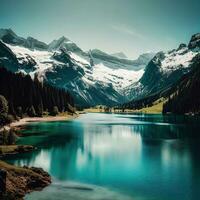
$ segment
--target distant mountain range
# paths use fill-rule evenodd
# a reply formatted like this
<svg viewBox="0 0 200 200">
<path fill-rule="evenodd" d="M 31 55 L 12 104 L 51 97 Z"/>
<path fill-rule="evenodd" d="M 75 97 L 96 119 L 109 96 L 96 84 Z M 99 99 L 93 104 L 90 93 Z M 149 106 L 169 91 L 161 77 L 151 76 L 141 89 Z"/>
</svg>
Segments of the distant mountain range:
<svg viewBox="0 0 200 200">
<path fill-rule="evenodd" d="M 74 97 L 76 105 L 87 106 L 91 106 L 99 104 L 110 105 L 115 105 L 128 100 L 124 95 L 124 91 L 123 89 L 137 81 L 141 78 L 144 72 L 144 68 L 154 55 L 152 53 L 142 55 L 136 60 L 129 60 L 115 55 L 111 55 L 100 50 L 96 49 L 85 52 L 73 42 L 65 37 L 54 40 L 49 44 L 47 44 L 31 37 L 26 38 L 20 37 L 10 29 L 0 29 L 0 65 L 1 65 L 14 72 L 22 72 L 25 74 L 29 74 L 33 78 L 36 74 L 41 81 L 45 81 L 52 85 L 69 90 Z"/>
<path fill-rule="evenodd" d="M 124 107 L 137 109 L 142 107 L 151 105 L 154 101 L 163 97 L 168 101 L 164 105 L 164 113 L 170 112 L 182 114 L 187 112 L 196 113 L 200 113 L 199 95 L 200 87 L 199 82 L 200 60 L 200 33 L 193 35 L 188 45 L 184 44 L 180 44 L 178 48 L 167 52 L 161 52 L 157 53 L 153 59 L 149 63 L 146 67 L 143 75 L 140 80 L 125 88 L 127 96 L 133 97 L 133 100 L 125 104 L 124 103 Z"/>
<path fill-rule="evenodd" d="M 200 34 L 195 34 L 191 39 L 188 45 L 184 44 L 180 44 L 178 48 L 167 52 L 158 52 L 157 54 L 147 53 L 140 56 L 135 60 L 127 59 L 123 53 L 109 54 L 97 49 L 93 49 L 85 52 L 72 41 L 65 37 L 54 40 L 49 44 L 47 44 L 31 37 L 26 38 L 20 37 L 14 33 L 11 29 L 0 29 L 0 64 L 13 72 L 22 72 L 30 75 L 33 79 L 36 74 L 40 80 L 57 87 L 69 90 L 74 97 L 76 105 L 85 106 L 92 106 L 101 104 L 111 106 L 130 101 L 135 101 L 150 96 L 161 93 L 173 87 L 183 76 L 191 71 L 192 66 L 200 52 Z"/>
<path fill-rule="evenodd" d="M 184 74 L 188 73 L 191 69 L 192 64 L 195 62 L 195 58 L 199 55 L 200 51 L 200 34 L 195 34 L 191 39 L 188 45 L 184 44 L 180 44 L 178 48 L 167 52 L 160 52 L 156 54 L 154 58 L 150 61 L 146 67 L 143 75 L 140 80 L 130 85 L 125 89 L 126 93 L 130 98 L 139 99 L 159 92 L 167 89 L 174 85 Z"/>
</svg>

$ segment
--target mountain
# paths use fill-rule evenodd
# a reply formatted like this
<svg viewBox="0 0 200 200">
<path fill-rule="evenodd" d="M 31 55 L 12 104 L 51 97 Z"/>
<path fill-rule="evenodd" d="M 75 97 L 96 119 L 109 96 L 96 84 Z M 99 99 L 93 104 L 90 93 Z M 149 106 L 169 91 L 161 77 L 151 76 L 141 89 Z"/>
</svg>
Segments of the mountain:
<svg viewBox="0 0 200 200">
<path fill-rule="evenodd" d="M 48 50 L 53 51 L 58 50 L 62 48 L 66 49 L 68 51 L 79 53 L 83 53 L 83 51 L 74 43 L 65 37 L 63 35 L 62 37 L 56 40 L 53 40 L 48 46 Z"/>
<path fill-rule="evenodd" d="M 4 42 L 8 44 L 23 46 L 27 48 L 34 49 L 46 50 L 48 49 L 48 45 L 43 42 L 39 41 L 38 40 L 31 37 L 28 37 L 27 39 L 20 37 L 14 33 L 11 29 L 0 29 L 0 39 Z"/>
<path fill-rule="evenodd" d="M 168 52 L 160 52 L 156 54 L 154 58 L 150 61 L 146 67 L 143 75 L 139 81 L 132 84 L 125 88 L 125 93 L 129 99 L 133 99 L 133 101 L 139 99 L 161 92 L 168 89 L 174 85 L 178 80 L 180 80 L 183 75 L 188 73 L 191 69 L 191 65 L 195 62 L 195 58 L 200 52 L 200 34 L 195 34 L 191 39 L 188 45 L 184 44 L 180 44 L 180 46 L 176 49 L 172 50 Z"/>
<path fill-rule="evenodd" d="M 0 64 L 4 66 L 8 69 L 14 72 L 22 72 L 29 75 L 33 78 L 37 75 L 40 81 L 46 82 L 54 86 L 65 89 L 70 91 L 74 97 L 77 105 L 88 107 L 100 104 L 111 106 L 123 103 L 132 100 L 132 102 L 145 98 L 154 99 L 164 92 L 173 87 L 185 74 L 189 73 L 200 51 L 200 34 L 193 35 L 188 45 L 181 43 L 178 48 L 167 52 L 158 52 L 156 55 L 152 53 L 141 54 L 136 60 L 131 60 L 117 57 L 109 54 L 98 49 L 94 49 L 87 52 L 84 51 L 73 42 L 65 37 L 54 40 L 49 44 L 44 43 L 31 37 L 25 38 L 19 37 L 10 29 L 0 29 Z"/>
<path fill-rule="evenodd" d="M 194 63 L 193 63 L 191 72 L 183 76 L 181 80 L 177 83 L 173 89 L 173 92 L 169 95 L 168 100 L 164 105 L 163 108 L 163 113 L 168 113 L 183 114 L 188 113 L 199 114 L 200 112 L 200 92 L 199 94 L 200 88 L 200 78 L 199 80 L 200 74 L 200 54 L 195 57 Z M 199 46 L 200 42 L 198 45 Z"/>
<path fill-rule="evenodd" d="M 42 116 L 44 111 L 52 113 L 56 105 L 59 112 L 68 111 L 73 112 L 73 99 L 70 94 L 64 90 L 53 87 L 47 84 L 43 84 L 36 79 L 38 78 L 31 79 L 30 76 L 27 76 L 21 73 L 13 73 L 0 66 L 0 93 L 1 98 L 5 97 L 8 102 L 9 111 L 8 109 L 4 114 L 8 113 L 14 116 L 18 115 L 21 118 L 23 114 L 27 114 L 30 116 Z M 3 117 L 1 114 L 0 126 L 5 123 L 5 115 Z"/>
<path fill-rule="evenodd" d="M 94 49 L 90 51 L 90 55 L 91 54 L 93 59 L 97 64 L 102 62 L 109 67 L 113 69 L 117 69 L 122 68 L 127 70 L 133 70 L 138 71 L 136 70 L 144 69 L 144 68 L 153 57 L 156 54 L 149 53 L 151 54 L 145 54 L 150 56 L 149 57 L 148 59 L 146 55 L 145 59 L 142 55 L 137 58 L 139 59 L 133 60 L 119 58 L 117 57 L 104 52 L 98 49 Z M 142 59 L 143 57 L 144 59 Z"/>
<path fill-rule="evenodd" d="M 124 88 L 139 80 L 143 74 L 145 65 L 147 63 L 124 59 L 120 59 L 98 50 L 92 50 L 88 52 L 85 52 L 74 43 L 67 38 L 63 37 L 53 41 L 48 45 L 31 37 L 26 39 L 18 36 L 10 29 L 0 29 L 0 64 L 13 72 L 21 72 L 25 74 L 29 74 L 33 79 L 37 75 L 40 81 L 43 81 L 57 87 L 69 90 L 74 97 L 76 104 L 82 106 L 91 106 L 99 104 L 112 106 L 127 100 L 124 94 Z"/>
<path fill-rule="evenodd" d="M 149 53 L 145 53 L 140 55 L 135 62 L 138 63 L 142 64 L 140 65 L 144 64 L 142 65 L 147 65 L 155 55 L 156 54 L 151 52 Z"/>
<path fill-rule="evenodd" d="M 111 54 L 111 55 L 121 59 L 127 59 L 127 56 L 122 52 L 117 52 L 119 53 L 115 53 Z"/>
</svg>

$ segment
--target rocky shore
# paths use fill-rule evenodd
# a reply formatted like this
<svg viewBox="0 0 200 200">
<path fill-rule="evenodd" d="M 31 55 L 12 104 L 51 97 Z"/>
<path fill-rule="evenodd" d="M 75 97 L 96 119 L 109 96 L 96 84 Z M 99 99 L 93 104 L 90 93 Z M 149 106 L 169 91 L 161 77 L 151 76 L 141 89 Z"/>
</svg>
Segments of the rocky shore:
<svg viewBox="0 0 200 200">
<path fill-rule="evenodd" d="M 23 200 L 24 196 L 28 193 L 33 192 L 31 191 L 42 190 L 44 187 L 48 186 L 51 182 L 51 178 L 49 174 L 42 169 L 33 167 L 29 168 L 24 166 L 25 167 L 18 167 L 10 165 L 2 161 L 0 161 L 0 170 L 1 168 L 0 175 L 0 199 L 5 200 Z"/>
<path fill-rule="evenodd" d="M 10 155 L 21 153 L 24 153 L 32 151 L 36 149 L 36 148 L 30 145 L 0 145 L 0 158 L 5 156 Z"/>
<path fill-rule="evenodd" d="M 51 183 L 51 178 L 49 174 L 40 168 L 31 167 L 29 168 L 25 166 L 23 167 L 17 167 L 6 163 L 0 160 L 0 200 L 23 200 L 24 196 L 28 193 L 38 190 L 40 191 Z M 78 117 L 78 113 L 73 115 L 67 115 L 51 117 L 46 117 L 24 118 L 19 120 L 1 128 L 0 133 L 1 131 L 0 138 L 0 158 L 11 154 L 26 153 L 26 152 L 33 151 L 35 147 L 28 145 L 15 145 L 16 138 L 21 136 L 19 131 L 28 123 L 33 122 L 56 121 L 62 121 L 71 120 Z"/>
</svg>

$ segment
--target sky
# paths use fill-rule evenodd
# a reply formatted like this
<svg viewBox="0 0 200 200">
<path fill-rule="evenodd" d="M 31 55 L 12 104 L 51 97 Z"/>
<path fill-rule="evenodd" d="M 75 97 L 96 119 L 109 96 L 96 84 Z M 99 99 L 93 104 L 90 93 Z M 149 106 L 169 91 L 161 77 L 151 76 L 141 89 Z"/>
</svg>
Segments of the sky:
<svg viewBox="0 0 200 200">
<path fill-rule="evenodd" d="M 108 53 L 123 52 L 130 58 L 135 58 L 142 53 L 151 52 L 157 52 L 161 50 L 170 50 L 177 47 L 180 43 L 188 43 L 193 34 L 200 32 L 200 14 L 199 10 L 200 4 L 199 0 L 0 0 L 0 28 L 10 28 L 19 35 L 25 37 L 30 36 L 48 43 L 57 38 L 64 36 L 68 38 L 74 42 L 84 50 L 94 49 L 95 48 L 100 49 Z"/>
</svg>

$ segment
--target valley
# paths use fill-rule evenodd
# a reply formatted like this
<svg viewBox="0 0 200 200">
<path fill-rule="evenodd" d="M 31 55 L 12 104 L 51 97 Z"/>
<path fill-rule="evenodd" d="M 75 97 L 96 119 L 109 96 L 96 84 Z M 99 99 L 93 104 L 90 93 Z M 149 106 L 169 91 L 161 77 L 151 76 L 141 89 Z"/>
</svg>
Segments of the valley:
<svg viewBox="0 0 200 200">
<path fill-rule="evenodd" d="M 117 55 L 109 54 L 97 49 L 90 50 L 87 52 L 84 51 L 73 42 L 64 36 L 56 40 L 53 40 L 49 45 L 30 37 L 26 39 L 18 36 L 10 29 L 0 29 L 0 64 L 13 72 L 27 74 L 34 78 L 36 75 L 41 82 L 45 82 L 53 86 L 70 91 L 75 101 L 75 105 L 80 108 L 86 108 L 93 107 L 97 105 L 102 105 L 110 107 L 120 107 L 119 104 L 128 109 L 139 110 L 152 104 L 162 97 L 167 100 L 170 94 L 171 90 L 183 76 L 191 71 L 193 65 L 198 62 L 199 48 L 199 34 L 195 34 L 191 39 L 188 45 L 181 43 L 178 48 L 167 52 L 147 53 L 142 55 L 136 60 L 130 60 L 123 56 L 121 57 Z M 142 102 L 138 107 L 137 102 Z"/>
<path fill-rule="evenodd" d="M 55 0 L 0 0 L 0 200 L 200 200 L 200 161 L 199 157 L 200 147 L 200 35 L 199 23 L 200 15 L 199 9 L 200 5 L 199 0 L 183 1 L 179 0 Z"/>
<path fill-rule="evenodd" d="M 18 36 L 11 30 L 4 30 L 0 30 L 0 39 L 2 40 L 0 43 L 0 64 L 13 72 L 21 72 L 25 74 L 29 74 L 32 78 L 36 74 L 41 81 L 44 81 L 54 86 L 68 90 L 71 92 L 75 99 L 76 105 L 87 107 L 99 104 L 103 104 L 111 106 L 124 102 L 128 99 L 124 95 L 124 88 L 139 80 L 143 74 L 145 65 L 150 61 L 154 54 L 145 54 L 139 57 L 138 60 L 131 60 L 119 58 L 112 55 L 110 55 L 99 50 L 92 50 L 88 52 L 84 52 L 74 43 L 64 37 L 54 41 L 48 45 L 47 45 L 34 39 L 30 45 L 29 42 L 29 38 L 25 39 Z"/>
</svg>

